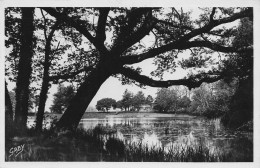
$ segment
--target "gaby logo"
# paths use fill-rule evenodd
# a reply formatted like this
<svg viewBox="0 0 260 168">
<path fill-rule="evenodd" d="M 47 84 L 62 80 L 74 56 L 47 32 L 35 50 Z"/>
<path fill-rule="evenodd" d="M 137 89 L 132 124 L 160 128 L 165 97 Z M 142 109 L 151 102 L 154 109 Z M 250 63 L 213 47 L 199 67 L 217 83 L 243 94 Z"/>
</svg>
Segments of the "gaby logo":
<svg viewBox="0 0 260 168">
<path fill-rule="evenodd" d="M 15 156 L 15 157 L 21 153 L 24 149 L 25 144 L 20 145 L 15 147 L 10 148 L 9 153 L 10 153 L 9 157 L 14 156 Z"/>
</svg>

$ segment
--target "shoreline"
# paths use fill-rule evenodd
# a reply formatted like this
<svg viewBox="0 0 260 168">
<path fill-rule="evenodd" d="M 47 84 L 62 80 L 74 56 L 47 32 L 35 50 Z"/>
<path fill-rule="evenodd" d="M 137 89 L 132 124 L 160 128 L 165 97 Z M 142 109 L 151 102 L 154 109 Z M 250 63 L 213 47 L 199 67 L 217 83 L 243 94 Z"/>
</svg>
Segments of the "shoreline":
<svg viewBox="0 0 260 168">
<path fill-rule="evenodd" d="M 198 117 L 196 116 L 185 114 L 181 114 L 165 113 L 147 112 L 87 112 L 83 115 L 82 119 L 90 119 L 95 118 L 100 119 L 109 118 L 113 117 L 112 118 L 149 118 L 188 118 L 190 119 Z M 50 117 L 52 118 L 57 117 L 58 120 L 62 115 L 63 114 L 45 113 L 44 116 L 46 117 Z M 32 115 L 34 116 L 28 116 L 29 118 L 33 118 L 36 116 Z"/>
</svg>

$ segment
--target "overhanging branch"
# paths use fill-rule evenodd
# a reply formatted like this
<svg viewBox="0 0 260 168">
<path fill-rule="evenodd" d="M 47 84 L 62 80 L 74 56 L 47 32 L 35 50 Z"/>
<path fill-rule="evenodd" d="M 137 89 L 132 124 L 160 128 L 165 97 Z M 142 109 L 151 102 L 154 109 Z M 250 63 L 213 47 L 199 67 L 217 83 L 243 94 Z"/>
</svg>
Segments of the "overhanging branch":
<svg viewBox="0 0 260 168">
<path fill-rule="evenodd" d="M 96 35 L 97 42 L 98 41 L 102 43 L 104 43 L 105 39 L 106 39 L 105 30 L 107 18 L 108 14 L 110 10 L 110 8 L 100 8 L 99 11 L 100 13 L 98 21 L 98 25 Z"/>
<path fill-rule="evenodd" d="M 204 82 L 207 83 L 212 83 L 217 81 L 223 78 L 224 77 L 220 74 L 215 75 L 211 74 L 205 74 L 203 75 L 199 74 L 188 79 L 171 80 L 163 81 L 155 80 L 151 78 L 144 75 L 139 74 L 139 73 L 129 68 L 123 67 L 120 69 L 120 73 L 125 76 L 131 79 L 148 86 L 155 87 L 167 87 L 175 85 L 182 85 L 186 86 L 190 89 L 198 87 Z"/>
<path fill-rule="evenodd" d="M 252 17 L 253 13 L 252 8 L 249 8 L 239 13 L 235 13 L 235 14 L 229 17 L 217 20 L 211 20 L 208 24 L 201 28 L 195 29 L 180 38 L 180 39 L 160 47 L 149 50 L 148 52 L 137 55 L 133 55 L 125 56 L 121 57 L 120 60 L 122 64 L 132 64 L 137 63 L 149 58 L 155 57 L 155 56 L 166 52 L 172 50 L 177 49 L 182 50 L 187 49 L 193 47 L 206 47 L 216 51 L 223 52 L 248 52 L 248 51 L 253 53 L 253 49 L 238 49 L 231 47 L 227 47 L 212 43 L 208 41 L 195 41 L 189 42 L 190 39 L 198 35 L 209 32 L 210 30 L 219 25 L 237 20 L 238 19 L 246 17 Z M 214 9 L 211 14 L 215 12 Z"/>
<path fill-rule="evenodd" d="M 252 7 L 247 9 L 241 12 L 233 14 L 232 16 L 217 20 L 210 20 L 210 22 L 206 25 L 201 28 L 195 29 L 189 33 L 185 35 L 178 40 L 179 42 L 183 41 L 187 41 L 194 37 L 203 33 L 206 33 L 213 29 L 213 28 L 222 24 L 229 23 L 241 18 L 248 17 L 252 17 L 253 13 Z"/>
<path fill-rule="evenodd" d="M 131 55 L 125 56 L 120 58 L 122 64 L 132 64 L 140 62 L 146 59 L 152 58 L 158 55 L 174 49 L 183 50 L 195 47 L 205 47 L 211 49 L 215 51 L 228 53 L 233 52 L 240 53 L 244 52 L 248 52 L 253 53 L 253 48 L 240 48 L 240 49 L 233 47 L 227 47 L 212 43 L 208 41 L 192 41 L 190 42 L 179 43 L 177 42 L 173 42 L 164 46 L 152 49 L 145 53 L 140 54 L 136 55 Z"/>
</svg>

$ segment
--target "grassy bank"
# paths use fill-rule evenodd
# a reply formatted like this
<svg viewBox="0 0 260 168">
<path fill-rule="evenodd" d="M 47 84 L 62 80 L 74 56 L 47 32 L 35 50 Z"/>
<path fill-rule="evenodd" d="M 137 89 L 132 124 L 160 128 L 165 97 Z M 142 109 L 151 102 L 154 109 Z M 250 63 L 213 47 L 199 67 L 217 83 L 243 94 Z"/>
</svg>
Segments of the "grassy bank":
<svg viewBox="0 0 260 168">
<path fill-rule="evenodd" d="M 178 162 L 210 162 L 233 161 L 251 161 L 250 158 L 243 158 L 244 160 L 237 158 L 231 153 L 216 153 L 212 154 L 208 148 L 202 143 L 200 143 L 194 146 L 174 146 L 167 150 L 163 147 L 149 147 L 139 143 L 132 143 L 126 144 L 112 135 L 114 134 L 101 127 L 97 127 L 92 130 L 86 131 L 78 129 L 74 132 L 65 131 L 63 132 L 55 132 L 52 130 L 46 130 L 42 133 L 38 134 L 32 130 L 27 130 L 27 135 L 22 137 L 13 137 L 6 140 L 5 159 L 7 161 L 126 161 L 130 162 L 135 161 L 155 161 Z M 10 149 L 20 145 L 24 145 L 23 151 L 16 156 L 14 155 L 10 156 Z"/>
</svg>

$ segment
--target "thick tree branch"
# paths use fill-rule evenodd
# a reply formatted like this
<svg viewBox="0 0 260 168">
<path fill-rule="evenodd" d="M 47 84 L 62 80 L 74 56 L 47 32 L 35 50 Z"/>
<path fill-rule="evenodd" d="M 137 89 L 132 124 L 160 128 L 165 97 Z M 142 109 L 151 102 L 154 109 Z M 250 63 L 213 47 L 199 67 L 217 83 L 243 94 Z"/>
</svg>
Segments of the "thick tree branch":
<svg viewBox="0 0 260 168">
<path fill-rule="evenodd" d="M 226 47 L 211 43 L 207 41 L 200 41 L 186 42 L 189 40 L 194 37 L 203 33 L 207 33 L 208 32 L 213 28 L 218 25 L 234 21 L 234 20 L 245 17 L 250 17 L 253 13 L 252 9 L 250 8 L 238 13 L 237 13 L 232 16 L 218 20 L 215 20 L 211 22 L 207 25 L 201 28 L 195 29 L 189 33 L 180 38 L 180 39 L 158 48 L 152 49 L 149 51 L 145 53 L 137 55 L 120 57 L 122 64 L 132 64 L 140 62 L 146 59 L 151 58 L 159 54 L 161 54 L 168 51 L 176 49 L 181 49 L 179 50 L 187 49 L 193 47 L 206 47 L 216 51 L 225 52 L 242 52 L 246 51 L 253 52 L 253 49 L 238 49 L 231 47 Z"/>
<path fill-rule="evenodd" d="M 55 31 L 57 30 L 60 23 L 58 20 L 57 20 L 53 26 L 51 27 L 51 31 L 48 36 L 46 40 L 47 41 L 51 41 Z"/>
<path fill-rule="evenodd" d="M 128 19 L 128 26 L 125 28 L 129 30 L 130 31 L 125 31 L 128 33 L 123 33 L 119 35 L 119 43 L 117 43 L 115 47 L 113 47 L 112 51 L 113 55 L 115 53 L 121 53 L 125 51 L 125 50 L 141 40 L 142 39 L 147 35 L 149 35 L 149 33 L 153 28 L 153 27 L 155 24 L 156 23 L 154 19 L 152 19 L 152 8 L 139 8 L 134 10 L 129 14 Z M 142 25 L 138 30 L 134 31 L 132 30 L 136 25 L 138 22 L 138 20 L 136 20 L 142 16 L 143 15 L 147 16 L 146 17 Z"/>
<path fill-rule="evenodd" d="M 97 42 L 98 40 L 100 43 L 104 43 L 105 39 L 106 39 L 105 30 L 106 23 L 108 14 L 110 10 L 110 8 L 100 8 L 99 10 L 100 14 L 99 17 L 97 30 L 96 35 Z"/>
<path fill-rule="evenodd" d="M 129 78 L 145 85 L 147 85 L 153 87 L 167 87 L 175 85 L 182 85 L 186 86 L 190 89 L 198 87 L 204 82 L 207 83 L 212 83 L 217 81 L 223 78 L 223 76 L 221 75 L 210 75 L 212 74 L 206 75 L 207 74 L 201 75 L 199 73 L 199 75 L 192 77 L 188 79 L 170 80 L 165 81 L 161 81 L 155 80 L 151 78 L 144 75 L 141 75 L 137 72 L 129 68 L 123 67 L 120 69 L 120 73 Z"/>
<path fill-rule="evenodd" d="M 95 66 L 87 66 L 89 67 L 85 67 L 76 71 L 69 73 L 71 74 L 66 74 L 60 75 L 50 76 L 49 79 L 51 81 L 62 79 L 67 79 L 72 78 L 79 74 L 80 73 L 84 72 L 88 72 L 92 70 L 94 67 Z"/>
<path fill-rule="evenodd" d="M 85 22 L 81 20 L 78 19 L 76 20 L 68 16 L 64 13 L 62 13 L 58 12 L 55 8 L 45 7 L 41 9 L 43 9 L 44 10 L 52 16 L 56 18 L 58 20 L 60 20 L 68 24 L 73 27 L 87 38 L 99 51 L 103 53 L 107 53 L 108 52 L 105 46 L 104 45 L 100 45 L 97 40 L 93 37 L 84 25 L 85 25 Z"/>
<path fill-rule="evenodd" d="M 186 43 L 185 47 L 190 47 L 188 48 L 197 47 L 205 47 L 211 49 L 215 51 L 227 53 L 243 53 L 245 52 L 253 54 L 253 48 L 251 47 L 242 48 L 228 47 L 222 46 L 218 44 L 212 43 L 209 41 L 194 41 Z"/>
<path fill-rule="evenodd" d="M 54 8 L 46 7 L 48 8 L 41 8 L 44 10 L 48 13 L 54 17 L 59 20 L 61 20 L 69 24 L 74 27 L 84 35 L 90 42 L 94 43 L 94 41 L 95 41 L 93 36 L 89 33 L 87 29 L 82 26 L 84 25 L 83 21 L 79 20 L 77 20 L 77 21 L 70 17 L 65 14 L 63 14 L 59 12 Z"/>
<path fill-rule="evenodd" d="M 47 39 L 47 35 L 46 24 L 46 19 L 44 15 L 42 8 L 40 11 L 41 11 L 42 16 L 44 20 L 44 33 L 45 39 Z"/>
<path fill-rule="evenodd" d="M 229 52 L 238 52 L 236 53 L 248 52 L 253 53 L 253 48 L 243 48 L 239 49 L 232 47 L 227 47 L 212 43 L 208 41 L 191 41 L 193 42 L 188 42 L 182 43 L 174 42 L 164 46 L 157 48 L 152 49 L 145 53 L 144 53 L 137 55 L 132 55 L 121 57 L 121 63 L 124 64 L 132 64 L 140 62 L 146 59 L 152 58 L 160 54 L 174 49 L 183 50 L 195 47 L 205 47 L 213 50 L 216 51 L 228 53 Z"/>
<path fill-rule="evenodd" d="M 201 28 L 195 29 L 189 33 L 185 35 L 178 40 L 179 42 L 186 41 L 187 41 L 194 37 L 203 33 L 209 32 L 213 28 L 222 24 L 229 23 L 241 18 L 248 17 L 252 17 L 253 13 L 252 7 L 241 12 L 233 14 L 232 16 L 217 20 L 210 21 L 208 24 Z"/>
</svg>

